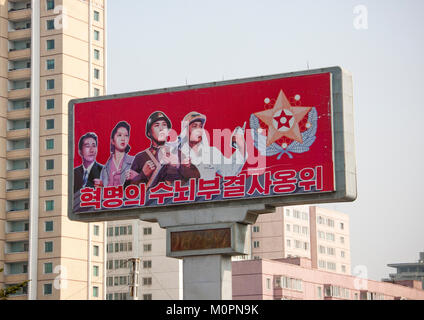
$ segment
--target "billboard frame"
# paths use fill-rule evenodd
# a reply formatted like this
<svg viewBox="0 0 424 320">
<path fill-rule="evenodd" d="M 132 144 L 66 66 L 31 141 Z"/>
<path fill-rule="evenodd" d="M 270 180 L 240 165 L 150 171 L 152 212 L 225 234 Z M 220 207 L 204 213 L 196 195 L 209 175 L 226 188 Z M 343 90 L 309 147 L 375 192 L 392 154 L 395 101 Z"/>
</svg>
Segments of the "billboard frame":
<svg viewBox="0 0 424 320">
<path fill-rule="evenodd" d="M 95 222 L 137 219 L 154 222 L 158 220 L 157 218 L 160 213 L 168 213 L 178 211 L 184 211 L 220 209 L 224 210 L 239 207 L 258 214 L 262 213 L 273 212 L 275 207 L 305 204 L 313 204 L 354 201 L 357 196 L 355 147 L 354 138 L 353 103 L 352 75 L 340 67 L 330 67 L 318 69 L 223 81 L 142 91 L 71 100 L 68 105 L 68 188 L 68 200 L 67 207 L 69 219 L 73 221 L 90 222 Z M 169 206 L 138 208 L 89 212 L 73 213 L 73 195 L 74 145 L 74 108 L 76 104 L 149 95 L 207 88 L 237 84 L 319 74 L 326 73 L 331 73 L 332 128 L 333 148 L 334 178 L 335 191 L 329 192 L 271 196 L 262 198 L 227 200 L 215 202 L 180 204 Z"/>
</svg>

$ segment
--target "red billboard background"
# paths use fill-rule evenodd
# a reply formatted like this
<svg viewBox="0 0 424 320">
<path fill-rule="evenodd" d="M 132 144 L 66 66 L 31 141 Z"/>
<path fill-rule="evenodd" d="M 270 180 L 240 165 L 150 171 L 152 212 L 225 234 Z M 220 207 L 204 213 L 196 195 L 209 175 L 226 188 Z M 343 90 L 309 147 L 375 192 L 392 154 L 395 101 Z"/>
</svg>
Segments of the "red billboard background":
<svg viewBox="0 0 424 320">
<path fill-rule="evenodd" d="M 167 92 L 138 96 L 80 103 L 74 105 L 74 168 L 81 166 L 81 158 L 78 153 L 78 141 L 80 137 L 88 132 L 95 132 L 98 137 L 98 149 L 97 162 L 104 165 L 110 157 L 110 134 L 115 125 L 120 121 L 127 121 L 131 127 L 129 144 L 131 148 L 129 154 L 133 156 L 149 147 L 150 141 L 145 134 L 147 118 L 155 111 L 162 111 L 169 117 L 172 123 L 172 128 L 179 134 L 181 130 L 181 122 L 184 116 L 190 112 L 195 111 L 206 115 L 205 129 L 210 132 L 214 129 L 226 129 L 233 130 L 247 122 L 246 130 L 250 128 L 249 121 L 252 115 L 272 108 L 282 90 L 292 107 L 308 107 L 315 108 L 318 114 L 316 128 L 315 140 L 306 152 L 275 155 L 266 157 L 267 168 L 272 172 L 279 170 L 290 169 L 300 171 L 304 168 L 311 168 L 322 167 L 322 189 L 318 192 L 330 192 L 335 190 L 334 179 L 333 146 L 331 100 L 331 73 L 326 73 L 244 83 L 225 85 L 181 91 Z M 301 131 L 305 131 L 308 118 L 308 113 L 299 124 Z M 243 172 L 256 165 L 246 163 L 243 168 Z M 294 141 L 283 138 L 276 143 L 287 142 L 286 146 Z M 210 141 L 211 146 L 217 141 Z M 261 127 L 266 127 L 262 121 Z"/>
</svg>

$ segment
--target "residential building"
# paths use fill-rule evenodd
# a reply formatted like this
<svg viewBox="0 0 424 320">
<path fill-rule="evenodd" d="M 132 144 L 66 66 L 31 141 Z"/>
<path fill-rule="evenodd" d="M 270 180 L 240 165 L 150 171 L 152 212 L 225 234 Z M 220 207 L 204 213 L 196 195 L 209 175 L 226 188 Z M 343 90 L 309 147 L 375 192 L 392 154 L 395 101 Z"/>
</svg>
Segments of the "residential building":
<svg viewBox="0 0 424 320">
<path fill-rule="evenodd" d="M 106 299 L 111 300 L 129 300 L 133 299 L 130 293 L 131 265 L 128 260 L 135 258 L 140 259 L 138 274 L 136 278 L 137 296 L 136 298 L 140 300 L 178 300 L 182 299 L 182 261 L 174 258 L 170 258 L 166 257 L 166 230 L 160 228 L 158 223 L 153 223 L 136 220 L 126 220 L 122 221 L 107 222 L 107 294 Z"/>
<path fill-rule="evenodd" d="M 424 252 L 419 252 L 419 258 L 418 262 L 412 263 L 401 263 L 389 264 L 388 267 L 396 268 L 396 272 L 389 275 L 391 279 L 384 279 L 382 280 L 388 282 L 401 283 L 411 281 L 420 281 L 423 289 L 424 289 Z"/>
<path fill-rule="evenodd" d="M 0 287 L 13 285 L 29 279 L 29 286 L 16 294 L 11 299 L 101 299 L 105 296 L 104 283 L 104 262 L 105 256 L 103 223 L 80 223 L 70 221 L 67 216 L 68 178 L 68 102 L 74 98 L 81 98 L 104 93 L 106 77 L 105 63 L 106 31 L 105 26 L 106 0 L 0 0 L 0 232 L 0 267 L 5 269 L 0 275 Z"/>
<path fill-rule="evenodd" d="M 421 283 L 412 281 L 402 285 L 357 278 L 353 276 L 321 270 L 313 268 L 311 259 L 298 257 L 298 258 L 277 259 L 273 260 L 265 259 L 242 261 L 236 261 L 232 263 L 232 287 L 234 300 L 424 300 L 424 291 L 420 287 Z"/>
<path fill-rule="evenodd" d="M 252 242 L 250 258 L 257 259 L 278 259 L 292 257 L 305 257 L 311 259 L 313 268 L 344 274 L 351 274 L 351 268 L 349 220 L 348 215 L 343 213 L 315 206 L 293 206 L 289 207 L 278 207 L 274 213 L 259 216 L 256 223 L 251 228 L 251 236 Z"/>
</svg>

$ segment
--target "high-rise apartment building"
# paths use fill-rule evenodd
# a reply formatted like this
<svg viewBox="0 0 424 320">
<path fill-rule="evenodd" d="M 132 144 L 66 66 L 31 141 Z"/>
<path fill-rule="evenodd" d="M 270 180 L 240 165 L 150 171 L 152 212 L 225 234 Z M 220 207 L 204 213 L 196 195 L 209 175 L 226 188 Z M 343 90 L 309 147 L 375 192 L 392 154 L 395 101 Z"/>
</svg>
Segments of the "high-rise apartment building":
<svg viewBox="0 0 424 320">
<path fill-rule="evenodd" d="M 314 268 L 336 273 L 351 274 L 350 240 L 349 229 L 349 218 L 346 214 L 336 211 L 314 206 L 293 206 L 291 207 L 278 207 L 274 213 L 259 216 L 257 222 L 251 227 L 252 233 L 251 237 L 252 241 L 251 258 L 256 259 L 277 259 L 293 257 L 301 257 L 310 258 Z"/>
<path fill-rule="evenodd" d="M 106 35 L 105 31 L 106 9 L 106 0 L 0 0 L 0 267 L 5 269 L 0 275 L 0 287 L 12 285 L 30 279 L 28 287 L 15 295 L 13 299 L 100 299 L 104 297 L 105 256 L 103 223 L 84 224 L 70 221 L 67 216 L 68 177 L 67 172 L 68 138 L 68 103 L 71 99 L 103 94 L 105 90 Z"/>
<path fill-rule="evenodd" d="M 137 299 L 142 300 L 178 300 L 182 299 L 182 261 L 174 258 L 166 257 L 166 230 L 160 228 L 158 223 L 153 223 L 136 220 L 126 220 L 122 221 L 107 222 L 107 294 L 106 298 L 109 300 L 129 300 L 134 298 L 130 295 L 131 268 L 130 259 L 139 258 L 139 268 L 137 276 L 135 278 L 137 294 Z"/>
</svg>

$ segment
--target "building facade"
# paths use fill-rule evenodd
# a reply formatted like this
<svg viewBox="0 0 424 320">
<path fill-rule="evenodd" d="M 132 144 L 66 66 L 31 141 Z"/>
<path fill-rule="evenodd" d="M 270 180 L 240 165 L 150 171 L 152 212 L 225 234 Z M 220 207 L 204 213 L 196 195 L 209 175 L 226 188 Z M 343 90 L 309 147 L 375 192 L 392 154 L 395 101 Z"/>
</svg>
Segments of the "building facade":
<svg viewBox="0 0 424 320">
<path fill-rule="evenodd" d="M 67 216 L 68 178 L 67 174 L 68 136 L 68 103 L 71 99 L 104 94 L 106 78 L 106 18 L 106 0 L 0 0 L 0 253 L 0 268 L 4 267 L 4 272 L 0 274 L 0 286 L 8 286 L 30 279 L 29 286 L 16 294 L 12 299 L 101 299 L 106 295 L 103 286 L 105 274 L 105 233 L 103 223 L 79 223 L 70 221 Z"/>
<path fill-rule="evenodd" d="M 251 253 L 251 258 L 256 259 L 278 259 L 292 257 L 305 257 L 311 259 L 313 267 L 318 269 L 336 273 L 351 274 L 350 238 L 349 227 L 349 219 L 348 215 L 340 212 L 314 206 L 292 206 L 290 207 L 280 207 L 276 209 L 275 213 L 260 215 L 257 221 L 251 228 L 251 236 L 252 240 Z"/>
<path fill-rule="evenodd" d="M 396 272 L 389 275 L 390 279 L 384 279 L 382 281 L 399 283 L 405 281 L 409 281 L 413 280 L 420 281 L 423 289 L 424 289 L 424 252 L 419 252 L 419 258 L 418 262 L 412 263 L 401 263 L 389 264 L 388 267 L 396 268 Z"/>
<path fill-rule="evenodd" d="M 160 228 L 158 223 L 145 222 L 138 220 L 126 220 L 122 221 L 107 222 L 107 294 L 106 298 L 109 300 L 130 300 L 134 298 L 130 293 L 130 287 L 131 279 L 134 279 L 137 293 L 136 299 L 143 300 L 182 300 L 182 261 L 174 258 L 170 258 L 166 257 L 166 230 Z M 132 266 L 129 262 L 130 259 L 139 259 L 139 268 L 136 276 L 132 277 Z"/>
<path fill-rule="evenodd" d="M 233 300 L 424 300 L 424 290 L 421 289 L 418 281 L 411 281 L 402 285 L 361 279 L 348 275 L 325 271 L 313 268 L 311 259 L 305 258 L 290 258 L 273 260 L 266 259 L 232 262 Z"/>
</svg>

